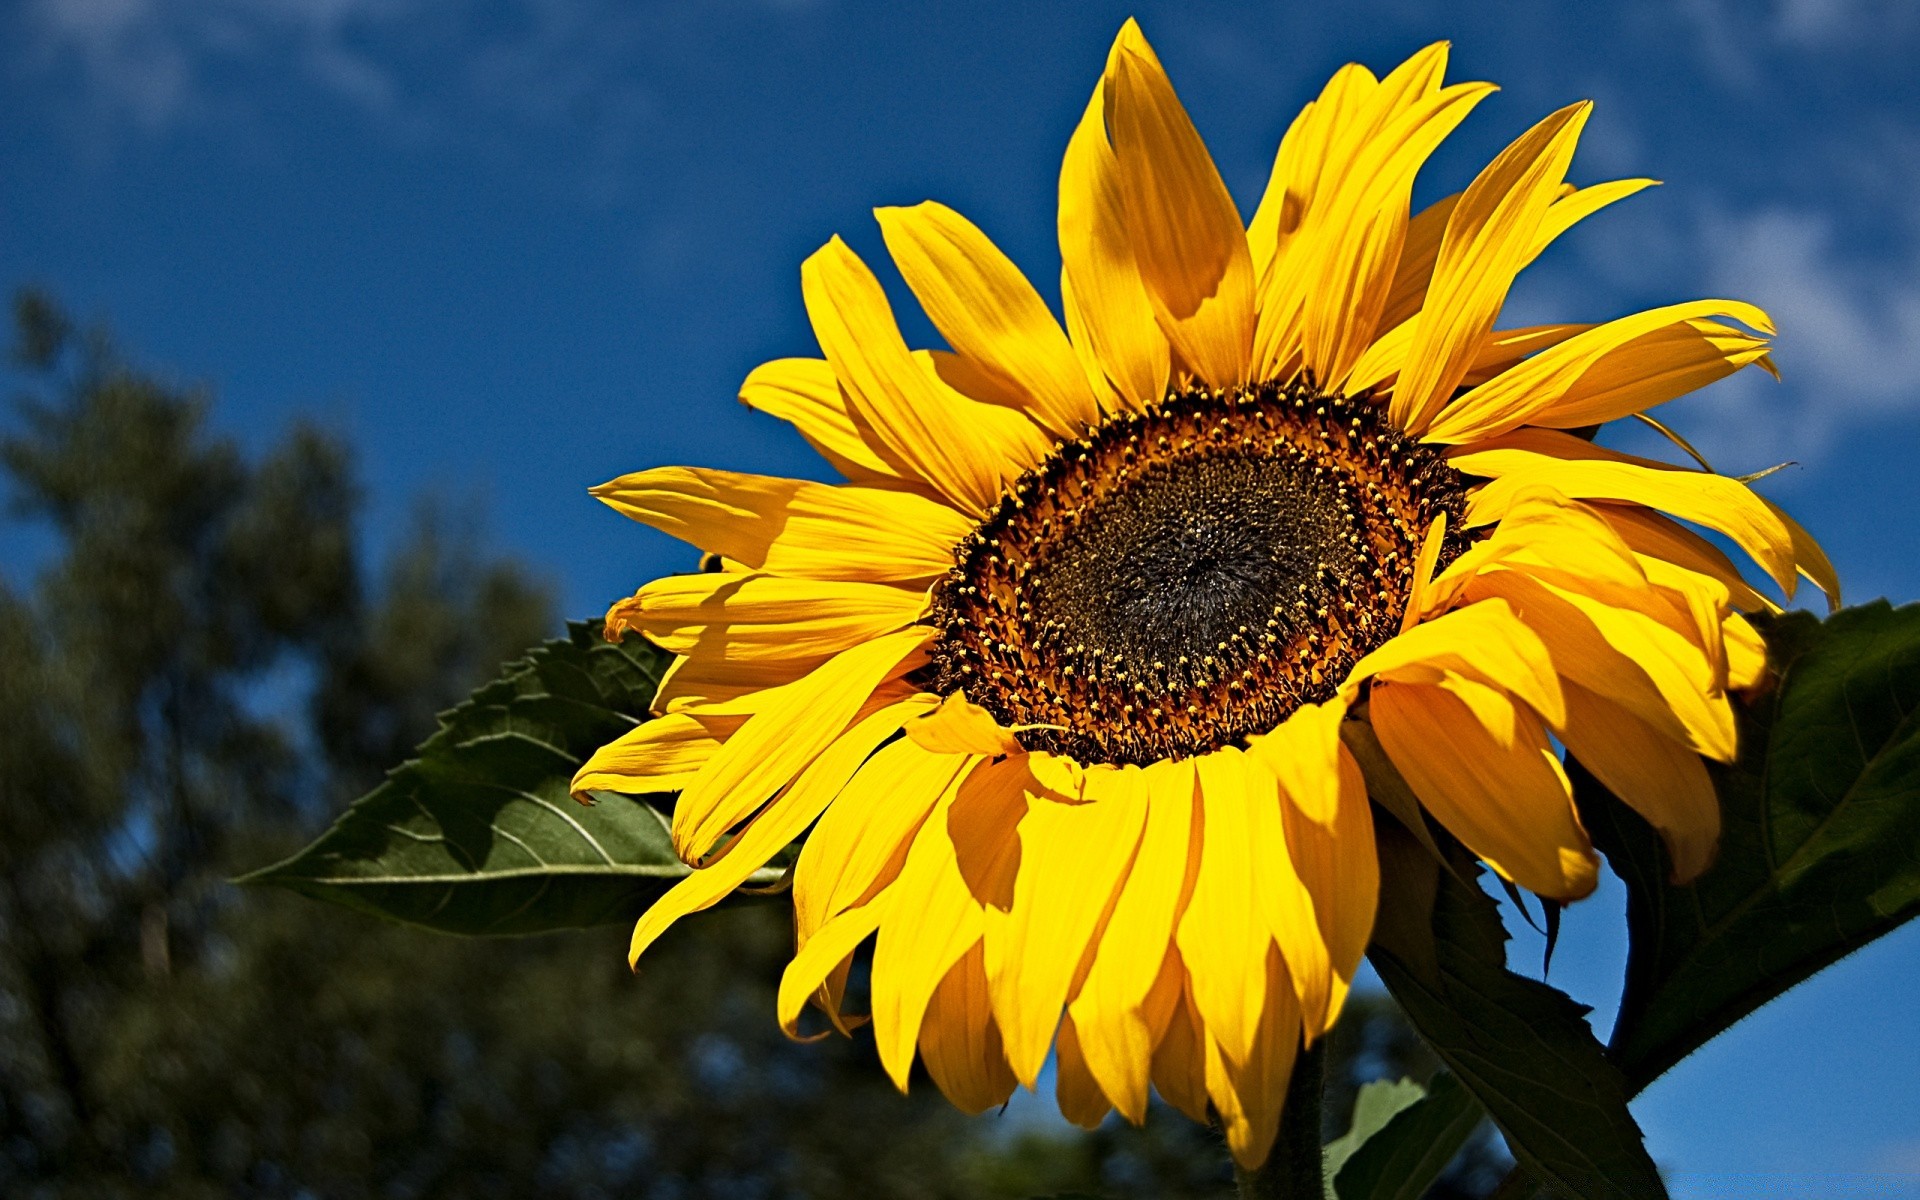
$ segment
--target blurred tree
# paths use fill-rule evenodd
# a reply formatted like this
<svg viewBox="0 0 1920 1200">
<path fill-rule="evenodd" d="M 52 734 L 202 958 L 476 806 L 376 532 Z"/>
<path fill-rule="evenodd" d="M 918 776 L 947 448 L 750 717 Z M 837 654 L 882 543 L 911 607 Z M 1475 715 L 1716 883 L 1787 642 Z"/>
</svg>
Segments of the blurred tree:
<svg viewBox="0 0 1920 1200">
<path fill-rule="evenodd" d="M 1015 1116 L 969 1120 L 947 1108 L 924 1078 L 903 1101 L 883 1079 L 869 1041 L 794 1045 L 773 1024 L 773 988 L 792 935 L 777 903 L 716 914 L 671 937 L 637 982 L 622 966 L 620 931 L 476 944 L 383 924 L 278 893 L 241 892 L 223 880 L 291 850 L 432 730 L 432 717 L 556 627 L 548 593 L 519 566 L 483 554 L 473 525 L 428 504 L 379 574 L 362 577 L 351 453 L 333 436 L 299 426 L 255 460 L 207 427 L 208 398 L 130 367 L 102 334 L 81 332 L 45 297 L 26 293 L 16 303 L 16 362 L 33 384 L 0 451 L 14 513 L 51 528 L 58 554 L 32 578 L 0 579 L 0 1170 L 0 1193 L 30 1195 L 901 1197 L 1025 1196 L 1066 1189 L 1124 1197 L 1221 1196 L 1231 1189 L 1218 1139 L 1178 1117 L 1090 1136 Z M 1361 999 L 1340 1032 L 1334 1124 L 1350 1107 L 1351 1075 L 1430 1071 L 1384 1001 Z"/>
</svg>

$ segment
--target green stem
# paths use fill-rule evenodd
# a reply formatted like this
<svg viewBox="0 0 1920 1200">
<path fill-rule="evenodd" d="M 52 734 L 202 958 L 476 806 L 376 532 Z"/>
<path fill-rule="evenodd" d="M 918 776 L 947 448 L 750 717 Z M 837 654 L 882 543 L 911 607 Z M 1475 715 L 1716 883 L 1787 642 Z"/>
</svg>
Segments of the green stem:
<svg viewBox="0 0 1920 1200">
<path fill-rule="evenodd" d="M 1266 1164 L 1252 1172 L 1235 1169 L 1240 1200 L 1323 1200 L 1325 1192 L 1321 1134 L 1321 1106 L 1325 1069 L 1325 1038 L 1299 1055 L 1291 1077 L 1276 1140 Z"/>
</svg>

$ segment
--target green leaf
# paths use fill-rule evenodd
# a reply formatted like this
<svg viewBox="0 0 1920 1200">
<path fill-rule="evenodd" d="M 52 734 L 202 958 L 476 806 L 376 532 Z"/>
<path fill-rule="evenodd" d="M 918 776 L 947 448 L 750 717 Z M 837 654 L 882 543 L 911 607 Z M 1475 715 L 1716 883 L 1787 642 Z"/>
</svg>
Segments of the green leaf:
<svg viewBox="0 0 1920 1200">
<path fill-rule="evenodd" d="M 635 636 L 611 645 L 586 624 L 572 624 L 569 638 L 541 646 L 441 718 L 442 727 L 381 785 L 357 801 L 314 843 L 291 858 L 244 877 L 240 882 L 275 885 L 394 919 L 463 935 L 511 935 L 630 920 L 688 871 L 672 851 L 664 817 L 643 800 L 606 793 L 590 808 L 569 798 L 567 784 L 587 755 L 642 720 L 670 657 Z M 770 883 L 776 871 L 749 882 Z"/>
<path fill-rule="evenodd" d="M 1425 1097 L 1426 1089 L 1415 1080 L 1403 1078 L 1396 1081 L 1379 1080 L 1363 1084 L 1356 1094 L 1350 1126 L 1347 1133 L 1327 1144 L 1323 1152 L 1323 1164 L 1330 1180 L 1359 1147 L 1380 1131 L 1396 1114 Z"/>
<path fill-rule="evenodd" d="M 1769 694 L 1742 713 L 1742 757 L 1731 768 L 1714 768 L 1725 825 L 1717 863 L 1690 887 L 1671 886 L 1665 852 L 1649 827 L 1581 770 L 1572 770 L 1584 819 L 1629 891 L 1630 947 L 1627 980 L 1611 1048 L 1632 1085 L 1643 1087 L 1683 1057 L 1783 991 L 1920 913 L 1920 604 L 1894 609 L 1883 601 L 1841 612 L 1824 622 L 1799 612 L 1768 622 L 1769 651 L 1782 676 Z"/>
<path fill-rule="evenodd" d="M 1585 1021 L 1587 1009 L 1551 986 L 1510 972 L 1505 967 L 1506 932 L 1494 901 L 1479 887 L 1441 870 L 1428 854 L 1398 832 L 1382 837 L 1382 916 L 1368 957 L 1421 1036 L 1498 1124 L 1517 1160 L 1533 1175 L 1582 1200 L 1646 1200 L 1667 1194 L 1627 1105 L 1628 1087 Z M 1480 869 L 1460 854 L 1460 875 L 1471 881 Z"/>
<path fill-rule="evenodd" d="M 1397 1085 L 1368 1085 L 1399 1089 L 1375 1101 L 1375 1116 L 1385 1117 L 1373 1132 L 1351 1147 L 1335 1163 L 1335 1148 L 1360 1131 L 1366 1088 L 1356 1103 L 1354 1131 L 1327 1147 L 1331 1181 L 1330 1194 L 1338 1200 L 1418 1200 L 1439 1177 L 1487 1116 L 1483 1107 L 1452 1073 L 1440 1072 L 1425 1090 L 1404 1081 Z"/>
</svg>

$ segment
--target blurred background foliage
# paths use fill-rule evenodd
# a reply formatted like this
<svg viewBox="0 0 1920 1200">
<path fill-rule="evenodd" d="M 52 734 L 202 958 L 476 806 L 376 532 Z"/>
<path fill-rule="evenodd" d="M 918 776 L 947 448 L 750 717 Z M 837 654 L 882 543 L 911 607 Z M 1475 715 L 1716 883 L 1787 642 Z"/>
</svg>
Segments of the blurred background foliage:
<svg viewBox="0 0 1920 1200">
<path fill-rule="evenodd" d="M 79 328 L 46 296 L 26 292 L 15 302 L 15 365 L 26 380 L 0 449 L 10 518 L 43 525 L 56 548 L 30 575 L 8 566 L 0 593 L 0 1193 L 25 1196 L 1021 1197 L 1068 1190 L 1117 1197 L 1221 1197 L 1232 1189 L 1215 1135 L 1170 1113 L 1081 1135 L 1021 1103 L 1001 1115 L 969 1120 L 946 1107 L 925 1079 L 899 1098 L 875 1064 L 870 1040 L 789 1043 L 773 1023 L 773 990 L 792 937 L 781 905 L 746 906 L 685 924 L 636 979 L 624 968 L 622 930 L 489 942 L 455 940 L 226 881 L 298 847 L 433 729 L 433 716 L 560 626 L 546 585 L 488 550 L 458 497 L 422 500 L 411 532 L 376 569 L 364 562 L 353 454 L 337 435 L 300 425 L 254 456 L 208 427 L 209 396 L 133 366 L 102 332 Z M 1361 993 L 1335 1037 L 1327 1132 L 1340 1133 L 1358 1081 L 1430 1074 L 1434 1066 L 1383 994 Z M 1484 1196 L 1501 1174 L 1496 1140 L 1483 1133 L 1432 1195 Z"/>
</svg>

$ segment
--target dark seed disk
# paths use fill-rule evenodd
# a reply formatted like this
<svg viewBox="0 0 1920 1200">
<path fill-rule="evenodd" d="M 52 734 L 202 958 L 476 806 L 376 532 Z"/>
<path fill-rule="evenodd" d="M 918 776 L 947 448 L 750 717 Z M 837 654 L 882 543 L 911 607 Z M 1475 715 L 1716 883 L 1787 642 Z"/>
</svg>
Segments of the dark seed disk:
<svg viewBox="0 0 1920 1200">
<path fill-rule="evenodd" d="M 1439 454 L 1392 429 L 1376 402 L 1326 395 L 1299 383 L 1175 394 L 1150 414 L 1117 416 L 1019 479 L 956 555 L 956 567 L 936 589 L 933 619 L 941 630 L 927 681 L 941 693 L 962 689 L 1006 726 L 1044 726 L 1018 735 L 1027 747 L 1069 754 L 1083 762 L 1136 763 L 1193 756 L 1269 731 L 1300 705 L 1329 698 L 1354 662 L 1398 631 L 1417 552 L 1434 518 L 1445 513 L 1449 531 L 1442 564 L 1462 550 L 1463 482 Z"/>
</svg>

